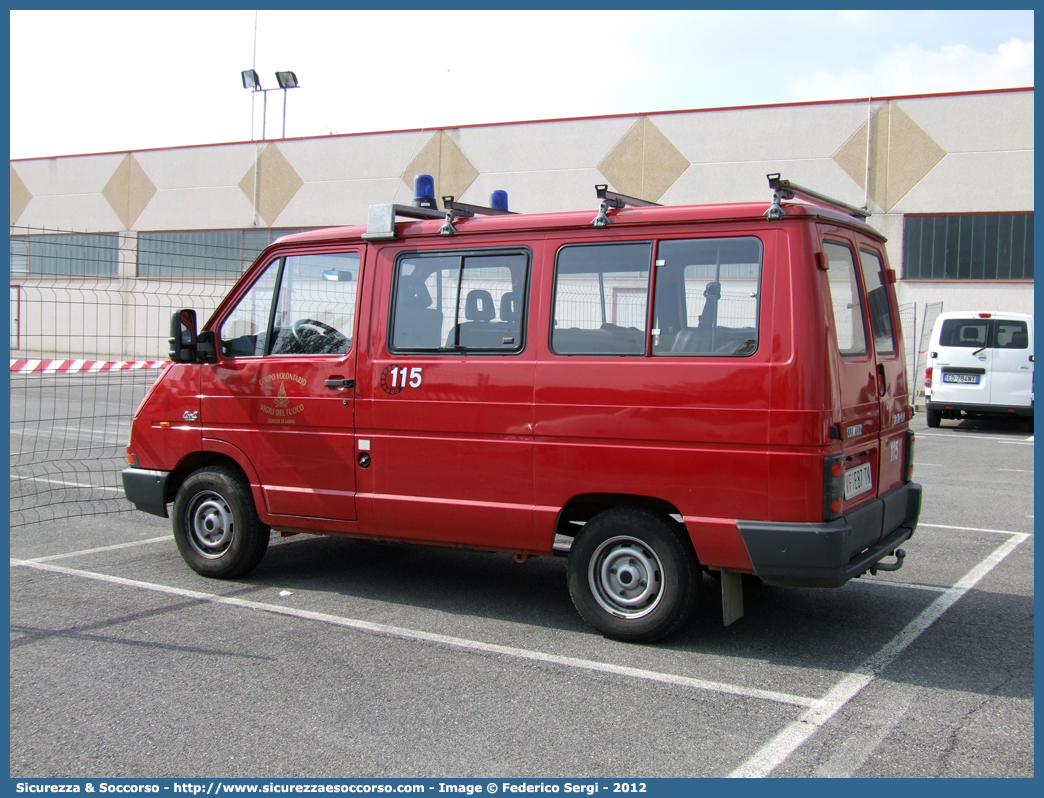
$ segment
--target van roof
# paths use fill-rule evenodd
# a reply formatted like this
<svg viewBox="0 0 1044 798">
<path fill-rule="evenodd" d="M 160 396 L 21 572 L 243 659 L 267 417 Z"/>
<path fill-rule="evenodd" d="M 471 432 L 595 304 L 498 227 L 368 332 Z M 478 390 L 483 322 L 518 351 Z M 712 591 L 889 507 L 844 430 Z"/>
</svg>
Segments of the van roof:
<svg viewBox="0 0 1044 798">
<path fill-rule="evenodd" d="M 953 311 L 941 312 L 937 317 L 937 323 L 942 320 L 955 319 L 998 318 L 1010 320 L 1032 320 L 1034 315 L 1014 312 L 989 310 L 970 310 L 968 311 Z"/>
<path fill-rule="evenodd" d="M 627 207 L 609 212 L 610 229 L 640 225 L 689 222 L 744 221 L 761 221 L 772 224 L 776 223 L 765 218 L 770 202 L 748 203 Z M 458 234 L 526 231 L 591 227 L 598 209 L 580 211 L 525 213 L 490 216 L 458 217 L 452 222 Z M 881 241 L 887 240 L 883 235 L 863 222 L 845 213 L 824 207 L 797 202 L 783 202 L 784 218 L 780 221 L 815 218 L 856 229 Z M 353 239 L 361 240 L 367 228 L 361 225 L 317 229 L 281 237 L 277 243 L 285 244 Z M 395 237 L 437 236 L 443 224 L 443 219 L 398 222 L 395 226 Z"/>
</svg>

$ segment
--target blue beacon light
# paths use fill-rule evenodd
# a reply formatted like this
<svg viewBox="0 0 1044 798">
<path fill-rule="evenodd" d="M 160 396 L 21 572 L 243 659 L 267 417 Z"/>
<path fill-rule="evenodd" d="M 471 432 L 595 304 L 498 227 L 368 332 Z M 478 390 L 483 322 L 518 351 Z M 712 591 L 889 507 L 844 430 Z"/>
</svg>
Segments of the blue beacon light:
<svg viewBox="0 0 1044 798">
<path fill-rule="evenodd" d="M 502 190 L 493 190 L 490 195 L 490 207 L 498 210 L 507 211 L 508 209 L 508 195 L 506 191 Z"/>
<path fill-rule="evenodd" d="M 412 204 L 417 207 L 431 208 L 437 210 L 437 204 L 435 199 L 434 180 L 432 176 L 428 174 L 417 174 L 414 179 L 414 198 Z"/>
</svg>

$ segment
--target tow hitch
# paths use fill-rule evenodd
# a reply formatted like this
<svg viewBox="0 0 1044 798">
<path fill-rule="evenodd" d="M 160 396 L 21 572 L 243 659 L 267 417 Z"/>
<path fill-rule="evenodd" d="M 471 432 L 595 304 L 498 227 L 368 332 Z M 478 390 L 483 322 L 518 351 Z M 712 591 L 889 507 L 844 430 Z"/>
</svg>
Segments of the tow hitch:
<svg viewBox="0 0 1044 798">
<path fill-rule="evenodd" d="M 896 549 L 893 553 L 897 560 L 893 563 L 878 562 L 869 569 L 869 574 L 876 576 L 878 571 L 894 571 L 898 570 L 902 567 L 906 552 L 902 549 Z"/>
</svg>

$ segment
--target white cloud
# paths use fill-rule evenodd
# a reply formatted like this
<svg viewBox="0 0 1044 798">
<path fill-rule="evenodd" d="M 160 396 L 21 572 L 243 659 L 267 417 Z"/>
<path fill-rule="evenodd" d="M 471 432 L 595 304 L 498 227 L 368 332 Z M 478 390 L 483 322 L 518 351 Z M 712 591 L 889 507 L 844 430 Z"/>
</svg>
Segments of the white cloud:
<svg viewBox="0 0 1044 798">
<path fill-rule="evenodd" d="M 818 72 L 809 78 L 789 81 L 786 91 L 792 101 L 804 101 L 907 94 L 936 93 L 1032 86 L 1034 82 L 1034 43 L 1013 38 L 998 46 L 997 53 L 978 52 L 963 44 L 944 46 L 934 51 L 926 51 L 918 44 L 898 45 L 877 58 L 870 72 L 851 69 L 838 73 Z"/>
</svg>

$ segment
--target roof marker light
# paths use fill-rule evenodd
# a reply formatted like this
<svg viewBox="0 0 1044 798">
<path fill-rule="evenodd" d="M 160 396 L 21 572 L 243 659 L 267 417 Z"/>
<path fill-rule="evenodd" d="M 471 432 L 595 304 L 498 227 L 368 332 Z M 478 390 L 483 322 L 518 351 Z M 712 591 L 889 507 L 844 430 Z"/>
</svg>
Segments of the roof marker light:
<svg viewBox="0 0 1044 798">
<path fill-rule="evenodd" d="M 428 174 L 417 174 L 414 179 L 414 198 L 412 203 L 415 207 L 419 207 L 437 209 L 437 204 L 435 199 L 434 184 L 434 180 L 432 176 Z"/>
<path fill-rule="evenodd" d="M 988 319 L 992 317 L 992 313 L 979 313 L 978 316 L 980 318 Z"/>
</svg>

